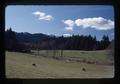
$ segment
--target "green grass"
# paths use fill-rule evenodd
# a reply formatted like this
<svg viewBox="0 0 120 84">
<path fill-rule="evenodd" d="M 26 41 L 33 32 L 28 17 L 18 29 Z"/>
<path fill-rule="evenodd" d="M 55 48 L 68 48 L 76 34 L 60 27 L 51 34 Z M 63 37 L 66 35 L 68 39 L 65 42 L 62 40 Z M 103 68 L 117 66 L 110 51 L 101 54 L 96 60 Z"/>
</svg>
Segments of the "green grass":
<svg viewBox="0 0 120 84">
<path fill-rule="evenodd" d="M 114 66 L 110 65 L 100 65 L 90 64 L 75 62 L 68 62 L 61 60 L 56 60 L 54 59 L 41 56 L 37 56 L 23 53 L 13 52 L 6 52 L 6 74 L 7 78 L 110 78 L 114 77 Z M 35 63 L 37 65 L 36 67 L 32 66 L 32 63 Z M 86 67 L 86 72 L 82 71 L 83 66 L 85 69 Z M 67 55 L 67 50 L 66 53 Z"/>
<path fill-rule="evenodd" d="M 70 58 L 83 61 L 90 62 L 88 61 L 93 62 L 95 62 L 103 64 L 110 64 L 114 63 L 114 57 L 113 59 L 114 55 L 113 57 L 111 53 L 109 50 L 93 51 L 87 51 L 73 50 L 64 50 L 63 53 L 63 57 L 66 58 Z M 53 56 L 53 51 L 51 50 L 48 51 L 48 55 L 46 52 L 46 50 L 40 50 L 39 53 L 41 55 L 49 56 Z M 60 49 L 57 54 L 55 55 L 59 57 L 60 57 Z M 33 51 L 33 52 L 38 53 L 37 51 Z"/>
</svg>

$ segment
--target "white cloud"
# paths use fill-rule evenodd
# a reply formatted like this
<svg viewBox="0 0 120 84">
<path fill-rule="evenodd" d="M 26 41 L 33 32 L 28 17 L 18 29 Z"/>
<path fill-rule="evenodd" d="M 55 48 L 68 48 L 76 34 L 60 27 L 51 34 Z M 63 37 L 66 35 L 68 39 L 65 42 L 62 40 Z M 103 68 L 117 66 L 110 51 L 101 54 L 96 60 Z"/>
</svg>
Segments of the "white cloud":
<svg viewBox="0 0 120 84">
<path fill-rule="evenodd" d="M 35 15 L 40 17 L 37 19 L 41 20 L 45 20 L 49 21 L 53 19 L 52 15 L 47 15 L 43 12 L 37 11 L 32 13 Z"/>
<path fill-rule="evenodd" d="M 74 21 L 69 19 L 70 20 L 62 20 L 63 23 L 67 25 L 68 26 L 64 28 L 67 30 L 68 30 L 72 31 L 74 26 Z"/>
<path fill-rule="evenodd" d="M 107 30 L 115 28 L 114 27 L 114 22 L 112 20 L 108 20 L 102 17 L 95 17 L 93 18 L 89 18 L 79 19 L 75 20 L 75 22 L 76 26 L 84 28 L 89 28 L 87 27 L 91 28 L 95 28 L 97 30 Z"/>
<path fill-rule="evenodd" d="M 73 31 L 73 27 L 65 27 L 66 30 Z"/>
<path fill-rule="evenodd" d="M 45 15 L 47 16 L 39 17 L 39 20 L 48 20 L 48 21 L 52 20 L 53 17 L 50 15 Z"/>
<path fill-rule="evenodd" d="M 35 15 L 37 15 L 43 17 L 41 16 L 45 16 L 45 13 L 38 11 L 32 13 Z"/>
<path fill-rule="evenodd" d="M 73 35 L 70 34 L 63 34 L 64 37 L 69 37 Z"/>
<path fill-rule="evenodd" d="M 74 26 L 74 21 L 69 19 L 70 20 L 63 20 L 63 22 L 67 25 L 71 27 Z"/>
<path fill-rule="evenodd" d="M 114 28 L 114 21 L 110 20 L 111 19 L 106 19 L 102 17 L 92 17 L 94 18 L 89 18 L 77 19 L 74 21 L 69 19 L 67 20 L 63 20 L 62 22 L 68 26 L 64 28 L 67 30 L 71 30 L 72 31 L 74 26 L 76 26 L 82 28 L 93 28 L 97 30 L 109 30 Z"/>
</svg>

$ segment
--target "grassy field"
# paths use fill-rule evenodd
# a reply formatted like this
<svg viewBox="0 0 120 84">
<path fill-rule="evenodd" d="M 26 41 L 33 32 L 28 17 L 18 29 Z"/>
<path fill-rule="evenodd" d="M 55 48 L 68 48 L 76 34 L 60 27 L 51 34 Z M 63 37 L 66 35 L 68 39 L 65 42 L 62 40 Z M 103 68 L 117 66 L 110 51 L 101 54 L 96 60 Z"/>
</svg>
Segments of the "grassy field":
<svg viewBox="0 0 120 84">
<path fill-rule="evenodd" d="M 95 62 L 99 64 L 113 64 L 114 62 L 114 56 L 112 56 L 112 54 L 110 50 L 106 50 L 92 51 L 87 51 L 73 50 L 64 50 L 63 53 L 63 58 L 68 59 L 76 60 L 80 61 L 78 60 L 86 62 L 92 62 L 90 63 Z M 50 56 L 48 57 L 53 56 L 53 51 L 52 50 L 48 50 L 48 52 L 45 50 L 40 50 L 39 52 L 37 51 L 33 51 L 34 53 L 45 56 Z M 60 57 L 61 55 L 61 51 L 59 50 L 55 52 L 58 52 L 56 53 L 56 57 Z"/>
<path fill-rule="evenodd" d="M 6 52 L 6 74 L 7 78 L 54 78 L 52 79 L 57 78 L 110 78 L 114 77 L 114 66 L 112 65 L 101 65 L 89 64 L 77 62 L 67 62 L 63 60 L 58 60 L 41 56 L 37 56 L 24 53 L 12 52 Z M 73 55 L 71 54 L 69 55 L 67 52 L 69 51 L 65 51 L 64 55 L 66 56 L 73 56 L 74 54 Z M 83 67 L 87 70 L 85 71 L 82 70 Z M 35 65 L 37 66 L 32 66 L 33 63 L 37 64 Z M 84 56 L 80 56 L 84 58 L 86 57 Z M 89 53 L 94 53 L 92 52 L 86 52 Z M 78 52 L 76 51 L 71 51 L 73 52 Z M 100 57 L 100 58 L 98 57 L 99 59 L 103 59 Z M 92 58 L 87 57 L 90 59 Z M 87 53 L 86 56 L 88 56 Z M 93 59 L 97 59 L 97 57 L 96 58 Z M 82 50 L 81 52 L 83 52 Z M 77 53 L 76 54 L 77 57 Z M 94 56 L 96 56 L 95 54 Z M 105 57 L 104 59 L 106 59 Z"/>
</svg>

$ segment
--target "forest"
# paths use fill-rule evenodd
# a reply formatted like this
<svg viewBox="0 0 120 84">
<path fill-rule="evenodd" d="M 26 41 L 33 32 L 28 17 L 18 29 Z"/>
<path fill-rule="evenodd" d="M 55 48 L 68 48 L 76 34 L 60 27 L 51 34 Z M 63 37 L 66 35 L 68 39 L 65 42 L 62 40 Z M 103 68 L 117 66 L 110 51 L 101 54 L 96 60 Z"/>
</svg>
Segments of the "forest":
<svg viewBox="0 0 120 84">
<path fill-rule="evenodd" d="M 100 41 L 96 40 L 96 36 L 92 37 L 91 35 L 85 35 L 87 36 L 81 35 L 73 35 L 69 37 L 60 36 L 48 35 L 40 33 L 31 34 L 27 32 L 24 32 L 18 33 L 12 30 L 12 28 L 10 28 L 5 31 L 5 49 L 9 51 L 13 51 L 26 52 L 30 52 L 30 50 L 35 50 L 39 49 L 40 50 L 83 50 L 87 51 L 98 50 L 103 50 L 110 47 L 108 46 L 115 40 L 110 41 L 108 36 L 104 35 L 103 36 L 101 40 Z"/>
</svg>

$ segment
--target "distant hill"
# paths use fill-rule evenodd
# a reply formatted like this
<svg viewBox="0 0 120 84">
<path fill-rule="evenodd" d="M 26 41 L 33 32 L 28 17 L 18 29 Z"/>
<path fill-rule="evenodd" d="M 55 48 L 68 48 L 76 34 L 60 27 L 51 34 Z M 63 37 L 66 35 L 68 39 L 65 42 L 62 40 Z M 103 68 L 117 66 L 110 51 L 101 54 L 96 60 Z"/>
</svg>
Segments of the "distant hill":
<svg viewBox="0 0 120 84">
<path fill-rule="evenodd" d="M 74 50 L 102 50 L 108 48 L 108 49 L 114 45 L 108 46 L 111 44 L 109 43 L 114 44 L 109 41 L 109 37 L 105 35 L 104 34 L 101 41 L 97 41 L 96 38 L 96 36 L 92 37 L 91 35 L 86 36 L 82 35 L 81 36 L 79 35 L 73 35 L 69 37 L 60 36 L 48 35 L 42 33 L 38 33 L 32 34 L 27 32 L 23 32 L 19 33 L 14 31 L 13 32 L 11 28 L 7 30 L 6 29 L 5 35 L 6 49 L 9 50 L 14 50 L 18 49 L 18 46 L 19 48 L 24 50 L 24 48 L 37 49 L 35 48 L 44 49 L 57 49 Z"/>
<path fill-rule="evenodd" d="M 22 33 L 24 32 L 20 33 L 16 33 L 16 37 L 19 42 L 21 42 L 34 43 L 39 42 L 46 39 L 50 38 L 51 37 L 45 34 L 39 33 L 31 34 L 26 32 Z"/>
<path fill-rule="evenodd" d="M 103 42 L 102 40 L 101 42 L 96 40 L 96 38 L 93 38 L 93 37 L 89 35 L 90 36 L 76 36 L 78 35 L 74 36 L 74 35 L 70 37 L 65 37 L 61 36 L 59 37 L 52 35 L 47 35 L 42 33 L 38 33 L 32 34 L 27 32 L 23 32 L 19 33 L 15 32 L 17 41 L 20 43 L 23 43 L 30 46 L 33 45 L 40 48 L 41 47 L 42 49 L 55 48 L 59 49 L 60 48 L 66 49 L 70 50 L 68 49 L 79 50 L 93 50 L 93 45 L 97 51 L 98 50 L 107 49 L 105 48 L 109 49 L 114 46 L 111 46 L 113 45 L 109 46 L 110 43 L 107 37 L 103 36 L 105 38 Z M 107 40 L 107 44 L 106 42 Z"/>
</svg>

